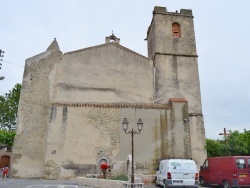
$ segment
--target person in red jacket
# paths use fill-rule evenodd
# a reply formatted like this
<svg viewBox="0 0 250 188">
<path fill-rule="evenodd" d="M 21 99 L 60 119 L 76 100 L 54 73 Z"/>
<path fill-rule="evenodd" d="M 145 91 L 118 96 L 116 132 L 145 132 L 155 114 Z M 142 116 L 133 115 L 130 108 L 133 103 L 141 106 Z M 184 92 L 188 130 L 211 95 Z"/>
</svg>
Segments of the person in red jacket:
<svg viewBox="0 0 250 188">
<path fill-rule="evenodd" d="M 100 166 L 100 168 L 103 173 L 103 178 L 106 179 L 107 170 L 109 166 L 107 163 L 102 163 Z"/>
<path fill-rule="evenodd" d="M 9 170 L 7 165 L 5 165 L 5 167 L 3 169 L 3 180 L 5 180 L 8 172 Z"/>
</svg>

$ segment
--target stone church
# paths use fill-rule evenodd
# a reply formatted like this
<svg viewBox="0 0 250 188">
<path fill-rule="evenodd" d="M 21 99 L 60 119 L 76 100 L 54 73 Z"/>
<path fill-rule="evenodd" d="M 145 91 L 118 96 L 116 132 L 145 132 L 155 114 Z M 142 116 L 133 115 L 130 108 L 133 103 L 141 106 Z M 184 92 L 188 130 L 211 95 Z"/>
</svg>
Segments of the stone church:
<svg viewBox="0 0 250 188">
<path fill-rule="evenodd" d="M 168 12 L 166 7 L 155 7 L 153 11 L 153 17 L 147 32 L 148 58 L 125 47 L 120 44 L 120 39 L 113 34 L 105 38 L 106 43 L 65 53 L 61 52 L 56 39 L 50 44 L 46 51 L 27 59 L 25 65 L 18 113 L 17 132 L 13 149 L 11 165 L 12 177 L 29 178 L 45 178 L 49 179 L 62 178 L 69 178 L 98 172 L 100 163 L 106 160 L 111 166 L 126 160 L 131 153 L 131 135 L 125 134 L 122 127 L 122 122 L 125 117 L 129 122 L 128 130 L 137 130 L 137 122 L 140 117 L 143 122 L 143 130 L 134 136 L 134 160 L 136 168 L 136 173 L 147 174 L 155 174 L 155 169 L 160 160 L 168 158 L 192 158 L 200 166 L 206 157 L 205 144 L 205 132 L 202 112 L 198 65 L 192 10 L 182 9 L 178 12 Z"/>
</svg>

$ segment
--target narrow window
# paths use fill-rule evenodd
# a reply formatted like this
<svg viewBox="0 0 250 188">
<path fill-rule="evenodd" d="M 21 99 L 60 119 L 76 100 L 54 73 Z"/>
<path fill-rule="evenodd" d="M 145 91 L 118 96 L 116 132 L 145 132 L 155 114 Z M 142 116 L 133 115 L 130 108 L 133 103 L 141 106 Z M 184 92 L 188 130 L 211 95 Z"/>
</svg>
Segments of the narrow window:
<svg viewBox="0 0 250 188">
<path fill-rule="evenodd" d="M 176 22 L 175 21 L 172 25 L 172 33 L 173 37 L 179 38 L 180 36 L 181 38 L 181 31 L 180 24 Z"/>
</svg>

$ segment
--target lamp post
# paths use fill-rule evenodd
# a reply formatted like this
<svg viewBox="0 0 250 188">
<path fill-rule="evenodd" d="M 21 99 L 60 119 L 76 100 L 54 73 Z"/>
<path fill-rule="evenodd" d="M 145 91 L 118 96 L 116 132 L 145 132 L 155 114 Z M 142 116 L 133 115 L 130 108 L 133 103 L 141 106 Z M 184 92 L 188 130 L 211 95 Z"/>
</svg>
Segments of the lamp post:
<svg viewBox="0 0 250 188">
<path fill-rule="evenodd" d="M 0 80 L 3 80 L 5 77 L 4 76 L 0 76 Z"/>
<path fill-rule="evenodd" d="M 141 131 L 143 127 L 143 123 L 141 119 L 138 120 L 137 124 L 138 128 L 138 132 L 133 130 L 133 127 L 132 130 L 127 132 L 129 122 L 128 121 L 125 117 L 122 123 L 123 129 L 126 134 L 131 134 L 132 140 L 132 166 L 131 179 L 131 183 L 134 184 L 134 142 L 133 140 L 134 134 L 140 134 Z"/>
</svg>

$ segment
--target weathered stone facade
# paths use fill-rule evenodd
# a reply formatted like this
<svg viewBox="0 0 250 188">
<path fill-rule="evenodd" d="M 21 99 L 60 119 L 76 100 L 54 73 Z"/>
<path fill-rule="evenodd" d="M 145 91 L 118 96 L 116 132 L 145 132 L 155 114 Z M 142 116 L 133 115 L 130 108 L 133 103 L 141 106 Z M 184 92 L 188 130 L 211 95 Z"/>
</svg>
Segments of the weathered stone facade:
<svg viewBox="0 0 250 188">
<path fill-rule="evenodd" d="M 125 134 L 121 125 L 124 118 L 130 120 L 129 128 L 136 128 L 136 123 L 139 118 L 143 119 L 144 125 L 141 134 L 135 136 L 135 155 L 136 173 L 147 174 L 155 174 L 154 170 L 160 160 L 167 158 L 193 158 L 199 166 L 206 157 L 205 146 L 205 133 L 202 113 L 197 55 L 196 51 L 192 11 L 183 9 L 178 13 L 167 12 L 165 7 L 155 7 L 152 21 L 147 33 L 148 47 L 148 58 L 120 45 L 120 40 L 113 35 L 106 37 L 106 43 L 100 45 L 62 54 L 55 39 L 45 52 L 26 60 L 26 62 L 18 114 L 17 133 L 12 158 L 12 173 L 13 177 L 32 178 L 43 177 L 47 179 L 69 178 L 98 173 L 100 161 L 105 160 L 110 164 L 114 164 L 120 161 L 124 161 L 131 152 L 131 137 Z"/>
</svg>

